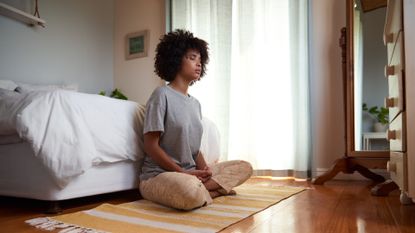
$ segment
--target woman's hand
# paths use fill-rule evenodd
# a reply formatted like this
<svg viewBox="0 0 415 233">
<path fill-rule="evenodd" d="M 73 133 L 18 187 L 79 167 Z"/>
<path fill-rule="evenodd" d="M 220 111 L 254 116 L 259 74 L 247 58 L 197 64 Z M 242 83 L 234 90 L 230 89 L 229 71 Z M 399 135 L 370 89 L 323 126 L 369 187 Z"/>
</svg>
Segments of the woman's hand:
<svg viewBox="0 0 415 233">
<path fill-rule="evenodd" d="M 197 178 L 203 182 L 203 183 L 207 181 L 211 178 L 212 174 L 211 170 L 207 167 L 205 168 L 207 169 L 199 170 L 189 170 L 185 171 L 185 173 L 196 176 Z"/>
</svg>

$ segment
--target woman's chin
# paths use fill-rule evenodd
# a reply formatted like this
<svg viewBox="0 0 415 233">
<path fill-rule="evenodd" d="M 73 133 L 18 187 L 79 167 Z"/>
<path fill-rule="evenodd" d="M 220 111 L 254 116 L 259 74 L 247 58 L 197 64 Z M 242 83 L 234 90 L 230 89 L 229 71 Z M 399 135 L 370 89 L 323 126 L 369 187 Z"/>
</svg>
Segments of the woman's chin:
<svg viewBox="0 0 415 233">
<path fill-rule="evenodd" d="M 194 82 L 200 80 L 200 76 L 195 76 L 194 78 L 193 76 L 192 82 Z"/>
</svg>

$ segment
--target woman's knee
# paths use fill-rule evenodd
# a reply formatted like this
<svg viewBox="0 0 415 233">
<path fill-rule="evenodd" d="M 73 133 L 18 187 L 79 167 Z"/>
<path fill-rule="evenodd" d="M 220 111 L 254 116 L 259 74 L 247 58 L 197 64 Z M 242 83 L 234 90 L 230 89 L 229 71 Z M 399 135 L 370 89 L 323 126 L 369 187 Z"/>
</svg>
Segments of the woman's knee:
<svg viewBox="0 0 415 233">
<path fill-rule="evenodd" d="M 252 165 L 248 162 L 244 160 L 232 160 L 226 162 L 230 165 L 226 165 L 229 166 L 235 167 L 235 168 L 238 172 L 238 174 L 240 174 L 247 179 L 252 176 L 253 172 L 253 170 Z"/>
<path fill-rule="evenodd" d="M 175 181 L 175 189 L 172 190 L 171 197 L 168 204 L 172 207 L 177 209 L 188 210 L 194 209 L 202 206 L 208 204 L 210 204 L 211 200 L 209 201 L 210 196 L 207 190 L 203 184 L 197 177 L 193 176 L 179 176 Z"/>
<path fill-rule="evenodd" d="M 206 204 L 210 204 L 211 200 L 208 192 L 201 181 L 197 177 L 186 174 L 180 173 L 166 174 L 162 173 L 156 177 L 151 182 L 140 185 L 140 190 L 144 198 L 176 209 L 189 210 L 200 207 Z"/>
<path fill-rule="evenodd" d="M 240 160 L 241 165 L 242 169 L 247 175 L 248 178 L 252 176 L 253 172 L 253 170 L 252 166 L 249 162 L 242 160 Z"/>
</svg>

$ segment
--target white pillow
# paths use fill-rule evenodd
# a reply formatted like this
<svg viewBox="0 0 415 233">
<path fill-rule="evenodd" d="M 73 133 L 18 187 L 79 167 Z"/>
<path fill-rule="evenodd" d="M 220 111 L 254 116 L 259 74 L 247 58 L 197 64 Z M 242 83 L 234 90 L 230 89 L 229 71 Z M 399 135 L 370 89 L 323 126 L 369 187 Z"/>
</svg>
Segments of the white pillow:
<svg viewBox="0 0 415 233">
<path fill-rule="evenodd" d="M 0 88 L 8 90 L 14 91 L 18 86 L 15 82 L 8 80 L 0 80 Z"/>
<path fill-rule="evenodd" d="M 21 94 L 13 90 L 8 89 L 0 87 L 0 99 L 8 97 L 14 98 L 12 97 L 20 96 Z"/>
<path fill-rule="evenodd" d="M 67 84 L 61 85 L 47 85 L 33 84 L 21 83 L 17 83 L 18 85 L 16 92 L 17 91 L 21 93 L 24 93 L 36 91 L 48 91 L 60 89 L 72 91 L 78 91 L 78 87 L 76 84 L 72 84 L 66 85 Z"/>
<path fill-rule="evenodd" d="M 203 128 L 203 132 L 201 142 L 201 146 L 200 150 L 202 153 L 207 164 L 210 165 L 216 163 L 217 163 L 220 158 L 220 134 L 218 129 L 214 122 L 205 117 L 203 117 L 202 122 Z"/>
<path fill-rule="evenodd" d="M 15 104 L 20 102 L 24 95 L 21 94 L 14 91 L 9 90 L 0 88 L 0 135 L 11 135 L 16 134 L 16 131 L 14 127 L 14 118 L 11 113 L 11 111 L 14 111 L 13 107 Z"/>
</svg>

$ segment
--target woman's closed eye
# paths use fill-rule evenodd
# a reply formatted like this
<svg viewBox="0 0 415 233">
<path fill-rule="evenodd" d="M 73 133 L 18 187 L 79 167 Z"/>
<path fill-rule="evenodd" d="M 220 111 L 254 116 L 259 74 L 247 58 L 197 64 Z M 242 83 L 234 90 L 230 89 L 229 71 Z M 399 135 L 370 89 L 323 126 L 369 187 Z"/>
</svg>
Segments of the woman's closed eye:
<svg viewBox="0 0 415 233">
<path fill-rule="evenodd" d="M 190 55 L 186 57 L 189 58 L 187 59 L 194 61 L 198 58 L 197 57 L 196 55 Z"/>
</svg>

